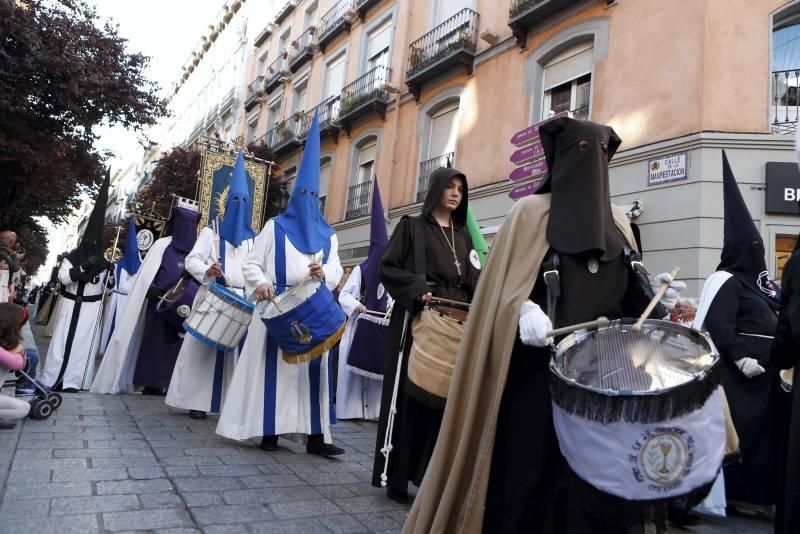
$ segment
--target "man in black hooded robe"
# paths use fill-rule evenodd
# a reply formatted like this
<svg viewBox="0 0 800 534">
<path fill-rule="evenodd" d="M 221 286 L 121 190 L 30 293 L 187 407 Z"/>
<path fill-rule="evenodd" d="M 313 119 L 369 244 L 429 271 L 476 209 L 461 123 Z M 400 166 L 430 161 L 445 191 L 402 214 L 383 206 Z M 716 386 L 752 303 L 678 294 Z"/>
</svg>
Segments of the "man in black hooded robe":
<svg viewBox="0 0 800 534">
<path fill-rule="evenodd" d="M 780 295 L 767 270 L 763 241 L 745 204 L 727 159 L 723 150 L 724 238 L 720 264 L 704 285 L 693 327 L 707 329 L 722 358 L 721 375 L 733 422 L 740 440 L 741 462 L 726 466 L 724 473 L 727 500 L 763 506 L 774 505 L 781 475 L 777 468 L 783 439 L 780 433 L 780 404 L 778 396 L 778 369 L 770 363 L 769 358 L 778 319 Z"/>
<path fill-rule="evenodd" d="M 389 496 L 400 501 L 407 500 L 408 481 L 420 485 L 436 442 L 444 408 L 436 398 L 426 396 L 424 391 L 407 380 L 408 357 L 413 341 L 411 333 L 411 321 L 423 308 L 422 297 L 429 292 L 434 296 L 463 302 L 470 302 L 476 286 L 480 268 L 466 224 L 468 203 L 468 185 L 464 173 L 452 168 L 439 168 L 432 173 L 421 216 L 402 218 L 394 230 L 382 260 L 378 276 L 386 289 L 395 300 L 387 344 L 382 396 L 372 482 L 374 486 L 380 487 L 385 460 L 382 452 L 392 398 L 396 373 L 400 372 L 400 377 L 392 439 L 393 449 L 390 454 L 387 476 Z M 463 196 L 461 202 L 451 213 L 452 228 L 441 227 L 432 214 L 450 181 L 454 176 L 463 180 Z M 405 312 L 409 314 L 401 369 L 397 369 Z M 450 246 L 451 235 L 454 242 L 456 260 Z M 414 395 L 409 395 L 409 388 L 414 388 Z"/>
</svg>

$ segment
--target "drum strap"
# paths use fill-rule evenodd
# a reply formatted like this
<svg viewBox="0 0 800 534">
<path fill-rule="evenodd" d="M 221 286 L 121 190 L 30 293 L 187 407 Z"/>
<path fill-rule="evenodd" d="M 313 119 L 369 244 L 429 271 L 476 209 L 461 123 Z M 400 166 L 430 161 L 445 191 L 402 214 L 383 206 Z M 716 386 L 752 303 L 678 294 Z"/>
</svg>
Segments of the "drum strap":
<svg viewBox="0 0 800 534">
<path fill-rule="evenodd" d="M 543 277 L 547 291 L 547 314 L 551 322 L 555 325 L 555 318 L 557 301 L 560 296 L 560 278 L 558 269 L 559 267 L 559 255 L 555 250 L 551 249 L 545 261 L 542 265 Z"/>
</svg>

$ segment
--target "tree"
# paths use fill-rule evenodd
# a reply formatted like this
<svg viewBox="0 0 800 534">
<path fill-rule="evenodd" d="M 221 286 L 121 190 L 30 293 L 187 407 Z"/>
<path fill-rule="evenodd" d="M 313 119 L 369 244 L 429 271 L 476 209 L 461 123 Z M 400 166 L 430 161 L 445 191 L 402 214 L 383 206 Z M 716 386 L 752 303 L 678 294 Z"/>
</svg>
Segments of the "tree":
<svg viewBox="0 0 800 534">
<path fill-rule="evenodd" d="M 276 172 L 276 170 L 273 166 L 273 172 L 267 185 L 265 204 L 265 218 L 269 219 L 279 215 L 285 211 L 288 203 L 289 196 L 288 183 L 284 178 L 282 174 Z M 253 143 L 247 147 L 249 152 L 257 158 L 267 161 L 273 160 L 273 155 L 269 147 L 262 143 Z"/>
<path fill-rule="evenodd" d="M 140 132 L 144 126 L 152 124 L 165 112 L 165 104 L 157 95 L 157 85 L 145 78 L 144 70 L 149 60 L 144 55 L 128 53 L 125 40 L 109 22 L 101 24 L 95 9 L 83 0 L 0 0 L 0 159 L 0 228 L 10 228 L 20 233 L 28 232 L 31 238 L 45 233 L 34 217 L 45 216 L 55 224 L 61 223 L 79 204 L 82 193 L 93 193 L 102 179 L 104 155 L 95 150 L 96 128 L 102 124 L 119 125 Z"/>
<path fill-rule="evenodd" d="M 201 159 L 201 153 L 197 150 L 176 147 L 161 156 L 155 163 L 152 180 L 143 187 L 136 195 L 136 201 L 144 211 L 152 210 L 161 217 L 167 218 L 173 199 L 173 195 L 189 198 L 195 198 Z"/>
</svg>

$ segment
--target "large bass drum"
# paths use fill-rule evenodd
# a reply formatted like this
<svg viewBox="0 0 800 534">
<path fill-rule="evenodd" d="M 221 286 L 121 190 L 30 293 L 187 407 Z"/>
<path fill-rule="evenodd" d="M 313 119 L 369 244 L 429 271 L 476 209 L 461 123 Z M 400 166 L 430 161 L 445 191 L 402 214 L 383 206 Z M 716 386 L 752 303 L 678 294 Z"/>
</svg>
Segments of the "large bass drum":
<svg viewBox="0 0 800 534">
<path fill-rule="evenodd" d="M 592 331 L 582 330 L 566 337 L 557 345 L 550 367 L 554 424 L 562 453 L 575 474 L 604 495 L 625 500 L 625 506 L 637 503 L 647 505 L 662 501 L 674 501 L 690 507 L 707 494 L 721 467 L 725 453 L 726 432 L 722 395 L 719 386 L 718 353 L 708 336 L 685 326 L 658 320 L 647 320 L 639 331 L 633 329 L 634 319 L 611 321 L 607 327 Z"/>
</svg>

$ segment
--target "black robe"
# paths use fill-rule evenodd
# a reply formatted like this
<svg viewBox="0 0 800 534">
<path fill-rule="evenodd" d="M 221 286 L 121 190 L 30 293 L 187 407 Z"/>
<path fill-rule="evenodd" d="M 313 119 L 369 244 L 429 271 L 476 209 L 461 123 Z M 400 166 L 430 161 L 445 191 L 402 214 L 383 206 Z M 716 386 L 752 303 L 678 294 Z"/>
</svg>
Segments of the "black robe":
<svg viewBox="0 0 800 534">
<path fill-rule="evenodd" d="M 727 499 L 759 505 L 775 505 L 777 485 L 775 462 L 782 447 L 779 424 L 781 419 L 778 392 L 778 369 L 770 364 L 770 352 L 778 318 L 766 300 L 732 276 L 720 287 L 709 308 L 704 324 L 721 356 L 721 379 L 728 401 L 732 418 L 740 440 L 741 461 L 725 467 L 725 482 Z M 747 378 L 733 362 L 744 357 L 756 358 L 767 372 L 753 378 Z"/>
<path fill-rule="evenodd" d="M 472 264 L 469 257 L 473 246 L 467 229 L 463 227 L 454 230 L 457 256 L 461 265 L 462 276 L 458 276 L 452 253 L 438 224 L 430 216 L 419 216 L 412 218 L 404 217 L 396 226 L 382 260 L 379 276 L 386 289 L 395 300 L 391 321 L 385 362 L 383 388 L 372 480 L 373 486 L 380 487 L 384 464 L 383 447 L 397 368 L 405 311 L 409 313 L 397 401 L 393 433 L 393 450 L 390 455 L 388 474 L 389 489 L 400 496 L 406 494 L 409 480 L 419 487 L 432 454 L 443 415 L 443 410 L 421 402 L 407 394 L 408 385 L 407 376 L 408 355 L 412 344 L 411 322 L 423 307 L 419 297 L 430 291 L 435 296 L 466 302 L 471 302 L 479 272 Z M 414 226 L 420 217 L 424 228 L 426 279 L 415 274 L 415 243 Z M 447 239 L 451 238 L 450 228 L 445 228 Z"/>
<path fill-rule="evenodd" d="M 549 381 L 550 348 L 531 347 L 520 343 L 518 329 L 498 418 L 484 518 L 484 532 L 523 533 L 609 533 L 643 521 L 641 515 L 626 510 L 618 503 L 612 503 L 572 472 L 561 454 L 553 425 Z M 609 318 L 638 317 L 649 302 L 649 297 L 622 255 L 600 265 L 598 273 L 590 274 L 585 257 L 561 254 L 559 270 L 562 295 L 557 302 L 554 327 L 560 327 L 593 320 L 602 315 Z M 530 299 L 547 311 L 546 287 L 541 276 L 535 283 Z"/>
<path fill-rule="evenodd" d="M 774 459 L 785 479 L 781 488 L 775 521 L 775 533 L 800 533 L 800 384 L 796 381 L 792 388 L 791 397 L 784 424 L 786 440 L 785 464 Z M 771 363 L 779 369 L 788 369 L 797 366 L 800 361 L 800 252 L 795 251 L 785 265 L 781 288 L 781 311 L 771 355 Z"/>
</svg>

